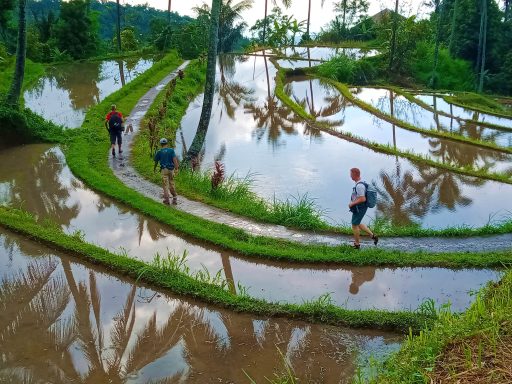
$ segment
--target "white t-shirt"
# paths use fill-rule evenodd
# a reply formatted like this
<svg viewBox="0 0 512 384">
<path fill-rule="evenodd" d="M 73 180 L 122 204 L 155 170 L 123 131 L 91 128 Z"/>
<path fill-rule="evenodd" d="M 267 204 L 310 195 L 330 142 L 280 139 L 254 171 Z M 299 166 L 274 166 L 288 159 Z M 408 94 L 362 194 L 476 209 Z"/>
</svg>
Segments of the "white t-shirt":
<svg viewBox="0 0 512 384">
<path fill-rule="evenodd" d="M 361 180 L 357 182 L 353 189 L 353 191 L 351 197 L 351 201 L 355 201 L 358 198 L 366 195 L 366 188 L 363 181 Z"/>
</svg>

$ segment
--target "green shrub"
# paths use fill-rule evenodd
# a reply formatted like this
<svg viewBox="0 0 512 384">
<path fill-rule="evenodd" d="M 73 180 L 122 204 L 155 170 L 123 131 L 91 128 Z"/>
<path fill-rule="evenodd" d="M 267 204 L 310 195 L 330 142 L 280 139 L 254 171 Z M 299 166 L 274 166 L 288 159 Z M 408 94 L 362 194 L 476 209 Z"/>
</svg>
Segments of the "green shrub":
<svg viewBox="0 0 512 384">
<path fill-rule="evenodd" d="M 8 106 L 4 104 L 0 104 L 0 141 L 4 143 L 15 144 L 43 141 L 58 142 L 62 141 L 64 134 L 62 127 L 57 126 L 50 122 L 45 120 L 41 117 L 28 109 L 19 110 Z"/>
<path fill-rule="evenodd" d="M 443 89 L 448 89 L 462 91 L 474 89 L 475 80 L 470 61 L 452 58 L 448 50 L 441 48 L 439 54 L 437 70 L 435 75 L 436 81 L 436 88 Z M 413 62 L 411 66 L 412 76 L 418 81 L 425 85 L 429 85 L 433 73 L 434 53 L 434 47 L 431 43 L 421 42 L 417 44 L 413 57 Z"/>
<path fill-rule="evenodd" d="M 318 72 L 321 76 L 333 79 L 343 83 L 358 84 L 365 84 L 370 82 L 375 79 L 379 71 L 375 60 L 366 59 L 366 58 L 358 60 L 353 59 L 345 55 L 340 55 L 324 63 L 317 67 Z"/>
</svg>

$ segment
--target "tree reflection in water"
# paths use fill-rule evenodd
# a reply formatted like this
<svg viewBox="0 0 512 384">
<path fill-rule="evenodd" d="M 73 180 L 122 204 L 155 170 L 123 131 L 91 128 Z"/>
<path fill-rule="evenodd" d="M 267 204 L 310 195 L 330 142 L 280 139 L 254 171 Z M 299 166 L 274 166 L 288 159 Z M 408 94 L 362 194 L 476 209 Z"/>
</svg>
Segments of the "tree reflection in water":
<svg viewBox="0 0 512 384">
<path fill-rule="evenodd" d="M 35 150 L 33 145 L 16 149 L 17 156 L 12 158 L 7 156 L 0 172 L 0 182 L 7 184 L 9 205 L 20 207 L 40 218 L 49 218 L 57 221 L 60 225 L 68 226 L 72 219 L 76 218 L 80 210 L 79 202 L 68 207 L 68 200 L 70 196 L 70 189 L 76 187 L 72 182 L 69 187 L 65 185 L 63 172 L 64 166 L 56 149 L 51 149 L 43 151 Z M 23 164 L 27 164 L 29 168 L 24 167 L 23 172 L 19 172 L 20 165 L 19 158 L 25 159 Z"/>
</svg>

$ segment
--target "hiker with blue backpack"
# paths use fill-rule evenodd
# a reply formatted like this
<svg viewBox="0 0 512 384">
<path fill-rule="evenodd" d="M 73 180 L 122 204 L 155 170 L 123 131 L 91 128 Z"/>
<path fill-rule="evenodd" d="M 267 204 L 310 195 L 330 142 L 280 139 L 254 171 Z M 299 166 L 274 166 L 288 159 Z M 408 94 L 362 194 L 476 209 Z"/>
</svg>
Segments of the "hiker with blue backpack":
<svg viewBox="0 0 512 384">
<path fill-rule="evenodd" d="M 350 173 L 351 178 L 355 183 L 351 197 L 351 201 L 349 204 L 349 208 L 352 213 L 352 226 L 354 237 L 354 243 L 352 247 L 355 249 L 360 249 L 360 232 L 361 230 L 369 234 L 375 245 L 377 245 L 379 238 L 364 224 L 362 224 L 362 220 L 366 213 L 368 208 L 372 208 L 375 207 L 377 195 L 376 190 L 366 182 L 362 181 L 360 171 L 358 168 L 351 168 Z"/>
<path fill-rule="evenodd" d="M 123 152 L 121 148 L 122 142 L 122 133 L 124 130 L 124 120 L 123 116 L 120 112 L 116 110 L 116 105 L 112 104 L 111 108 L 111 112 L 106 115 L 105 125 L 109 133 L 111 145 L 111 151 L 114 158 L 116 157 L 115 146 L 117 141 L 119 152 L 120 155 Z"/>
</svg>

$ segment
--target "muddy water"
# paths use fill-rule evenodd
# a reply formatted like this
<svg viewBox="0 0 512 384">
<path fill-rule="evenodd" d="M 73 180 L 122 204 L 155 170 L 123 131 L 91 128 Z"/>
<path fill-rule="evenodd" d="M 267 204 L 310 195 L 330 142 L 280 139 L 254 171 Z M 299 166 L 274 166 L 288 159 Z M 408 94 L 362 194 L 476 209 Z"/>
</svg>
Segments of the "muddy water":
<svg viewBox="0 0 512 384">
<path fill-rule="evenodd" d="M 427 95 L 415 95 L 416 98 L 430 105 L 434 108 L 459 118 L 474 120 L 487 123 L 494 124 L 509 128 L 512 128 L 512 118 L 505 118 L 475 111 L 446 102 L 441 96 Z"/>
<path fill-rule="evenodd" d="M 427 298 L 432 297 L 438 304 L 451 301 L 454 309 L 458 311 L 467 307 L 472 299 L 468 292 L 479 288 L 488 281 L 499 279 L 500 273 L 484 270 L 453 270 L 437 268 L 386 268 L 309 265 L 267 262 L 244 257 L 177 234 L 169 228 L 93 192 L 72 176 L 60 151 L 45 145 L 30 145 L 0 152 L 0 163 L 4 165 L 0 170 L 0 202 L 23 208 L 42 218 L 48 217 L 57 222 L 69 233 L 79 233 L 88 241 L 117 252 L 126 252 L 131 256 L 150 262 L 158 251 L 163 256 L 169 251 L 179 255 L 187 251 L 187 263 L 193 272 L 205 266 L 212 275 L 222 269 L 232 291 L 238 291 L 239 284 L 245 287 L 251 296 L 274 301 L 301 303 L 305 300 L 311 300 L 330 292 L 333 302 L 351 309 L 377 308 L 390 310 L 415 308 Z M 21 165 L 18 159 L 25 159 Z"/>
<path fill-rule="evenodd" d="M 68 128 L 76 128 L 81 126 L 87 111 L 90 107 L 99 103 L 107 96 L 117 90 L 152 66 L 154 59 L 124 59 L 93 62 L 86 62 L 58 65 L 50 68 L 45 76 L 40 79 L 38 83 L 24 93 L 25 105 L 32 110 L 47 119 L 55 123 L 60 124 Z"/>
<path fill-rule="evenodd" d="M 396 334 L 378 331 L 350 329 L 235 313 L 174 296 L 168 292 L 158 291 L 90 265 L 82 264 L 75 259 L 0 229 L 0 324 L 2 360 L 2 376 L 8 372 L 11 382 L 23 382 L 28 376 L 35 377 L 41 382 L 146 383 L 167 378 L 171 382 L 204 383 L 237 383 L 248 382 L 243 370 L 258 382 L 264 382 L 264 377 L 282 371 L 283 365 L 277 347 L 287 359 L 302 382 L 332 383 L 349 382 L 358 364 L 365 364 L 371 355 L 382 358 L 399 347 L 402 338 Z"/>
<path fill-rule="evenodd" d="M 364 178 L 378 185 L 380 194 L 378 208 L 369 212 L 367 219 L 381 218 L 398 225 L 418 225 L 437 228 L 458 225 L 483 226 L 490 220 L 496 222 L 510 218 L 512 203 L 499 197 L 512 193 L 512 186 L 464 176 L 375 152 L 367 148 L 315 130 L 302 123 L 286 106 L 281 105 L 273 93 L 276 69 L 264 57 L 250 57 L 241 62 L 220 62 L 219 72 L 225 75 L 220 76 L 209 130 L 207 134 L 201 159 L 202 169 L 211 169 L 214 160 L 223 161 L 228 175 L 234 173 L 240 177 L 252 174 L 255 192 L 267 199 L 283 199 L 307 193 L 324 212 L 325 218 L 333 223 L 348 223 L 350 216 L 346 206 L 353 184 L 348 175 L 350 168 L 356 166 L 362 169 Z M 385 122 L 346 105 L 337 92 L 313 86 L 314 102 L 304 100 L 310 92 L 309 83 L 301 82 L 286 88 L 301 86 L 304 92 L 295 95 L 299 101 L 305 102 L 307 110 L 314 109 L 320 118 L 333 121 L 344 130 L 350 130 L 359 136 L 364 129 L 368 138 L 385 143 L 395 140 L 402 149 L 423 149 L 431 156 L 446 162 L 462 164 L 481 164 L 485 159 L 494 170 L 508 166 L 502 161 L 504 154 L 467 147 L 467 151 L 461 151 L 459 146 L 445 145 L 443 140 L 423 138 L 408 131 L 395 129 Z M 183 120 L 177 143 L 178 152 L 182 154 L 192 142 L 200 115 L 202 95 L 191 103 Z"/>
<path fill-rule="evenodd" d="M 452 112 L 456 114 L 449 117 L 433 112 L 427 110 L 415 103 L 409 101 L 405 97 L 386 89 L 370 88 L 354 88 L 350 90 L 356 97 L 378 108 L 386 113 L 420 128 L 431 130 L 448 132 L 464 136 L 472 139 L 490 142 L 505 147 L 512 147 L 512 131 L 500 130 L 458 119 L 455 116 L 463 118 L 468 118 L 458 113 L 452 108 Z M 448 108 L 437 108 L 437 103 L 442 101 L 446 106 L 447 104 L 442 98 L 434 97 L 434 101 L 433 108 L 438 111 L 443 111 Z M 451 113 L 448 109 L 447 113 Z"/>
</svg>

